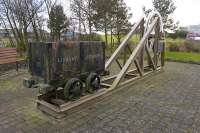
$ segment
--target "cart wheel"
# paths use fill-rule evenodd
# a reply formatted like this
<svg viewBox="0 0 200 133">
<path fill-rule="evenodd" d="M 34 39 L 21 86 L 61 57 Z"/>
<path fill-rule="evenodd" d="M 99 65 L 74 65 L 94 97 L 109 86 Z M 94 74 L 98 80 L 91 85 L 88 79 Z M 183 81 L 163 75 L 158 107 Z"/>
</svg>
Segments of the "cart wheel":
<svg viewBox="0 0 200 133">
<path fill-rule="evenodd" d="M 79 98 L 81 96 L 82 92 L 83 85 L 81 81 L 79 79 L 75 78 L 71 79 L 66 83 L 66 84 L 64 88 L 64 96 L 66 99 L 73 100 L 71 99 Z"/>
<path fill-rule="evenodd" d="M 31 79 L 24 78 L 23 81 L 23 85 L 27 88 L 32 88 L 32 87 L 35 83 L 35 81 Z"/>
<path fill-rule="evenodd" d="M 94 91 L 99 89 L 100 87 L 100 77 L 95 73 L 91 73 L 88 77 L 86 81 L 86 89 L 89 93 L 93 93 Z"/>
</svg>

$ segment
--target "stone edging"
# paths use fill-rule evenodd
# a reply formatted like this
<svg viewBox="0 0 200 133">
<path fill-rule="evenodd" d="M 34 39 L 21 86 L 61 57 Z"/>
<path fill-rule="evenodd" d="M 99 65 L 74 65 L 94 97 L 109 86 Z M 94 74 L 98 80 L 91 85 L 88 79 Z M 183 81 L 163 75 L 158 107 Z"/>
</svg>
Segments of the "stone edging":
<svg viewBox="0 0 200 133">
<path fill-rule="evenodd" d="M 171 62 L 185 63 L 190 64 L 200 65 L 200 62 L 190 61 L 184 61 L 171 59 L 166 59 L 166 61 Z"/>
</svg>

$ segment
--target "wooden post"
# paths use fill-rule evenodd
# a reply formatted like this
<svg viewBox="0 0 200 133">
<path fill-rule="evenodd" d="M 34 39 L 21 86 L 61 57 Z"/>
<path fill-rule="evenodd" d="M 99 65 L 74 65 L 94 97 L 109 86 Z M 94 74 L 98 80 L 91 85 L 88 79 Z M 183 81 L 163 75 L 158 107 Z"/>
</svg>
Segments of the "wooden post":
<svg viewBox="0 0 200 133">
<path fill-rule="evenodd" d="M 19 66 L 18 61 L 16 61 L 16 70 L 18 73 Z"/>
<path fill-rule="evenodd" d="M 154 48 L 153 47 L 154 51 L 154 63 L 157 70 L 158 64 L 158 51 L 159 47 L 158 49 L 160 37 L 160 22 L 159 21 L 161 20 L 158 20 L 155 28 L 155 35 Z"/>
<path fill-rule="evenodd" d="M 161 66 L 164 67 L 165 65 L 165 45 L 164 38 L 162 39 L 163 43 L 163 51 L 161 53 Z"/>
<path fill-rule="evenodd" d="M 142 73 L 144 70 L 144 56 L 145 48 L 144 46 L 141 50 L 141 51 L 138 58 L 139 58 L 139 62 Z M 145 30 L 144 25 L 145 24 L 144 20 L 143 20 L 140 26 L 140 33 L 141 31 L 140 36 L 140 38 L 141 40 L 144 34 L 144 28 Z M 146 44 L 145 43 L 145 45 L 146 45 Z"/>
</svg>

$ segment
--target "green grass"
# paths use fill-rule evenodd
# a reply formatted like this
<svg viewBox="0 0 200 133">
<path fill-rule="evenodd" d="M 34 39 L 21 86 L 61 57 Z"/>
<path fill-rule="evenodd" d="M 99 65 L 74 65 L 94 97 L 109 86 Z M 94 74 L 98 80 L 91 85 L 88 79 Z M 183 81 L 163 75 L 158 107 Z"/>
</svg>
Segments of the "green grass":
<svg viewBox="0 0 200 133">
<path fill-rule="evenodd" d="M 167 51 L 166 54 L 166 59 L 169 59 L 179 61 L 189 61 L 196 62 L 200 62 L 200 53 L 194 53 L 180 52 L 171 52 Z"/>
<path fill-rule="evenodd" d="M 140 43 L 139 42 L 139 35 L 135 35 L 131 38 L 130 42 L 134 44 Z M 113 35 L 113 39 L 116 44 L 118 41 L 117 36 L 115 35 Z M 108 43 L 110 46 L 111 42 L 111 35 L 108 35 Z M 101 35 L 102 40 L 105 41 L 105 36 L 103 35 Z M 121 38 L 121 41 L 124 41 L 122 40 L 126 37 L 125 36 Z"/>
</svg>

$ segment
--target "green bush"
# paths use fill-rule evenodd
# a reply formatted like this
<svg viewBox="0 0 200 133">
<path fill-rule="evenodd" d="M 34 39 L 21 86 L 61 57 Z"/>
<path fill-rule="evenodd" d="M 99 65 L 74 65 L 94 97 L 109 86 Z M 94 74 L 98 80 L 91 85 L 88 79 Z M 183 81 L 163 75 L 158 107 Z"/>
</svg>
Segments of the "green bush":
<svg viewBox="0 0 200 133">
<path fill-rule="evenodd" d="M 6 46 L 8 48 L 16 48 L 16 45 L 12 45 L 11 43 L 7 43 Z"/>
<path fill-rule="evenodd" d="M 190 41 L 185 41 L 184 46 L 186 50 L 186 51 L 183 52 L 196 52 L 196 53 L 200 52 L 200 47 L 197 46 L 200 45 L 200 43 L 198 44 L 194 42 Z"/>
<path fill-rule="evenodd" d="M 168 44 L 169 46 L 169 51 L 177 52 L 180 51 L 179 46 L 177 43 L 170 43 Z"/>
<path fill-rule="evenodd" d="M 172 52 L 179 52 L 177 51 L 182 52 L 193 52 L 197 53 L 200 52 L 200 42 L 196 41 L 190 41 L 183 39 L 177 38 L 179 39 L 173 39 L 167 38 L 166 41 L 166 46 L 167 50 L 171 51 Z"/>
<path fill-rule="evenodd" d="M 91 35 L 87 34 L 85 35 L 81 35 L 80 38 L 81 41 L 102 41 L 102 39 L 100 35 L 93 33 Z"/>
<path fill-rule="evenodd" d="M 167 34 L 167 37 L 174 39 L 181 38 L 186 38 L 188 32 L 186 31 L 180 30 L 178 30 L 174 33 Z"/>
</svg>

